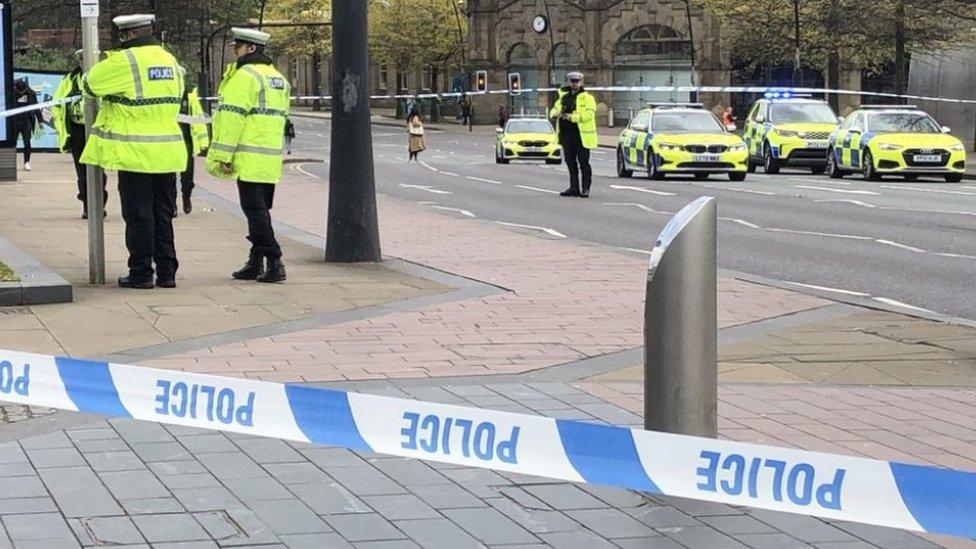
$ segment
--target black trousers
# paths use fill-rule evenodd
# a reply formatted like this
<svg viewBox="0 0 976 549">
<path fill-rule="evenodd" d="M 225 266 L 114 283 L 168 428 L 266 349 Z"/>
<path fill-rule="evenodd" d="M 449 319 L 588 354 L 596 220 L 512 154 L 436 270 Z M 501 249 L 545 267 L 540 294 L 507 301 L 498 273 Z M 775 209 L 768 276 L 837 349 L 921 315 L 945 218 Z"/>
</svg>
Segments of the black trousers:
<svg viewBox="0 0 976 549">
<path fill-rule="evenodd" d="M 31 125 L 27 123 L 20 123 L 14 127 L 14 139 L 15 145 L 18 135 L 23 139 L 23 151 L 25 163 L 30 162 L 32 151 L 31 143 L 32 131 Z"/>
<path fill-rule="evenodd" d="M 582 190 L 590 190 L 592 179 L 592 170 L 590 164 L 590 150 L 586 148 L 580 143 L 565 143 L 563 146 L 563 154 L 569 171 L 570 179 L 570 187 L 574 189 L 580 189 L 580 182 L 579 177 L 581 171 L 582 173 Z"/>
<path fill-rule="evenodd" d="M 69 123 L 69 134 L 68 143 L 73 160 L 76 174 L 78 193 L 77 198 L 83 203 L 85 212 L 88 208 L 87 202 L 88 198 L 87 193 L 87 165 L 81 163 L 80 159 L 85 147 L 86 143 L 85 129 L 83 125 Z M 107 202 L 108 194 L 106 189 L 107 183 L 107 178 L 103 171 L 102 177 L 103 199 L 103 204 Z"/>
<path fill-rule="evenodd" d="M 280 247 L 275 237 L 270 214 L 272 208 L 275 189 L 276 185 L 264 183 L 253 183 L 238 180 L 238 185 L 240 204 L 248 223 L 248 239 L 251 243 L 251 254 L 263 256 L 272 259 L 279 259 L 282 255 Z"/>
<path fill-rule="evenodd" d="M 194 171 L 195 165 L 193 151 L 193 144 L 188 125 L 180 124 L 181 128 L 183 132 L 188 158 L 186 169 L 180 174 L 180 184 L 182 195 L 185 196 L 191 195 L 192 191 L 195 186 L 194 181 Z"/>
<path fill-rule="evenodd" d="M 153 263 L 158 278 L 170 278 L 175 276 L 178 266 L 175 247 L 172 220 L 176 182 L 175 174 L 149 174 L 119 171 L 118 176 L 122 214 L 126 224 L 125 239 L 129 255 L 128 265 L 130 277 L 141 281 L 153 278 Z"/>
</svg>

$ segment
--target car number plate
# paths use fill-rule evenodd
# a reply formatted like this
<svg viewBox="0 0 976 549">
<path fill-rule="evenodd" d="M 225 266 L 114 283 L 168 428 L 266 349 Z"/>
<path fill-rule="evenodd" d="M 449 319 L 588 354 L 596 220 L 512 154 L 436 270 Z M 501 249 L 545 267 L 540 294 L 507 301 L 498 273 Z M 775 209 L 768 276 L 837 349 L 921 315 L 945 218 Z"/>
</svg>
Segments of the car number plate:
<svg viewBox="0 0 976 549">
<path fill-rule="evenodd" d="M 542 152 L 544 148 L 540 147 L 525 147 L 524 151 L 529 152 Z"/>
<path fill-rule="evenodd" d="M 693 162 L 718 162 L 720 159 L 720 155 L 708 154 L 697 154 L 693 155 Z"/>
<path fill-rule="evenodd" d="M 810 148 L 827 149 L 828 145 L 827 141 L 807 141 L 807 147 Z"/>
<path fill-rule="evenodd" d="M 941 155 L 923 155 L 917 154 L 913 156 L 913 162 L 941 162 Z"/>
</svg>

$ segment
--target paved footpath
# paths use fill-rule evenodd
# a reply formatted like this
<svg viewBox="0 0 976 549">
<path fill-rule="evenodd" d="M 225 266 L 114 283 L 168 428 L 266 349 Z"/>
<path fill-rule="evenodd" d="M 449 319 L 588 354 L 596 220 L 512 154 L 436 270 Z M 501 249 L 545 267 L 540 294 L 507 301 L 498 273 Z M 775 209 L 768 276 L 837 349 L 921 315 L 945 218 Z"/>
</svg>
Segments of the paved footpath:
<svg viewBox="0 0 976 549">
<path fill-rule="evenodd" d="M 303 310 L 290 316 L 244 320 L 229 313 L 226 327 L 209 313 L 202 329 L 161 331 L 151 340 L 106 326 L 99 340 L 54 351 L 169 368 L 290 382 L 317 382 L 351 390 L 631 426 L 640 425 L 641 312 L 646 260 L 586 244 L 459 218 L 379 197 L 383 252 L 389 260 L 378 266 L 317 264 L 328 192 L 325 183 L 290 169 L 276 197 L 275 215 L 285 242 L 290 281 L 272 289 L 225 281 L 244 249 L 232 185 L 202 179 L 197 211 L 176 221 L 181 254 L 205 245 L 196 261 L 185 261 L 178 291 L 153 290 L 140 299 L 194 305 L 204 299 L 231 312 L 258 292 L 270 291 L 261 307 L 284 301 L 300 307 L 326 296 L 346 306 Z M 642 495 L 625 491 L 258 438 L 2 405 L 0 437 L 0 547 L 150 546 L 155 547 L 812 547 L 968 547 L 968 542 L 801 516 Z M 976 353 L 973 329 L 848 306 L 735 278 L 720 280 L 721 431 L 728 438 L 976 469 L 976 400 L 970 387 Z M 64 159 L 40 154 L 30 180 L 0 187 L 0 234 L 73 282 L 83 285 L 81 230 Z M 48 353 L 50 341 L 71 340 L 72 327 L 45 322 L 48 306 L 0 310 L 0 319 L 17 318 L 35 338 L 5 338 L 2 347 Z M 113 288 L 76 287 L 77 303 L 54 307 L 92 315 L 129 308 L 137 294 Z M 107 240 L 115 271 L 121 268 L 121 235 L 115 226 Z M 37 221 L 26 200 L 52 205 Z M 74 329 L 91 332 L 97 316 Z M 51 233 L 42 243 L 31 235 L 40 230 Z M 184 318 L 178 310 L 169 313 L 175 326 Z"/>
</svg>

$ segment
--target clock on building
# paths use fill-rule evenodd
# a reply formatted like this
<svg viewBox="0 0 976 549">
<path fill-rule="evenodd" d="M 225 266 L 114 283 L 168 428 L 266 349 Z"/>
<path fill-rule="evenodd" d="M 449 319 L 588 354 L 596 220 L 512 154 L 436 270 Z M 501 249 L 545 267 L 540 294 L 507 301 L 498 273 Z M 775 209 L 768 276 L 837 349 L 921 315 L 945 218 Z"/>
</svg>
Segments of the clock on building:
<svg viewBox="0 0 976 549">
<path fill-rule="evenodd" d="M 548 22 L 545 16 L 541 15 L 537 15 L 533 20 L 532 24 L 533 28 L 537 33 L 541 33 L 545 32 L 548 26 Z"/>
</svg>

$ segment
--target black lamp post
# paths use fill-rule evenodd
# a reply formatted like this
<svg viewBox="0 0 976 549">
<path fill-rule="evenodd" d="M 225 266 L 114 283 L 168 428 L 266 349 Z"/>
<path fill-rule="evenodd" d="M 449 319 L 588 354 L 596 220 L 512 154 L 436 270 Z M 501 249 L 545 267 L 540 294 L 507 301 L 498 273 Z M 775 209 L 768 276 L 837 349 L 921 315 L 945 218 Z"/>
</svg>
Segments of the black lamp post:
<svg viewBox="0 0 976 549">
<path fill-rule="evenodd" d="M 803 85 L 803 77 L 800 62 L 800 33 L 799 10 L 799 6 L 800 0 L 792 0 L 794 11 L 794 59 L 793 86 L 795 87 Z"/>
</svg>

